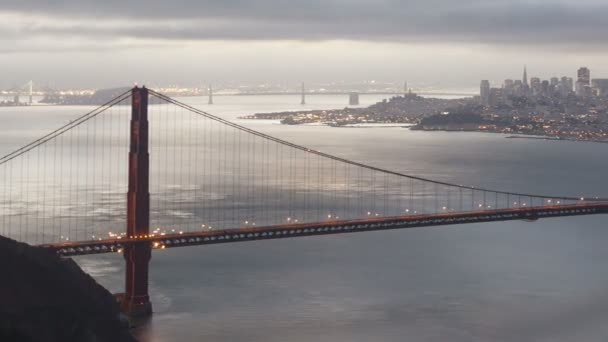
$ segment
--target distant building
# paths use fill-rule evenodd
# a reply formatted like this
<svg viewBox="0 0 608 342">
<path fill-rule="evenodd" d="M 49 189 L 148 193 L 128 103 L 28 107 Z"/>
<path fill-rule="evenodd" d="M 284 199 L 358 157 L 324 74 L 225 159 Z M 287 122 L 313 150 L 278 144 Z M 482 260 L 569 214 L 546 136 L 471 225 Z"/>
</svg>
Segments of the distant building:
<svg viewBox="0 0 608 342">
<path fill-rule="evenodd" d="M 568 77 L 566 78 L 568 89 L 571 92 L 572 91 L 574 86 L 573 79 L 574 78 Z"/>
<path fill-rule="evenodd" d="M 530 87 L 534 96 L 538 96 L 541 92 L 541 82 L 540 78 L 534 77 L 531 79 Z"/>
<path fill-rule="evenodd" d="M 541 92 L 542 96 L 548 97 L 550 93 L 550 85 L 549 81 L 545 80 L 543 80 L 541 84 Z"/>
<path fill-rule="evenodd" d="M 573 79 L 565 76 L 563 78 L 562 76 L 559 86 L 559 91 L 563 98 L 567 96 L 572 92 L 573 88 Z"/>
<path fill-rule="evenodd" d="M 525 94 L 525 90 L 523 82 L 520 80 L 515 80 L 513 86 L 513 95 L 516 96 L 522 96 Z"/>
<path fill-rule="evenodd" d="M 592 84 L 593 91 L 595 92 L 597 96 L 605 98 L 608 98 L 608 79 L 593 79 Z"/>
<path fill-rule="evenodd" d="M 488 80 L 482 80 L 480 86 L 480 96 L 481 104 L 485 106 L 491 105 L 490 104 L 490 84 Z"/>
<path fill-rule="evenodd" d="M 552 77 L 550 80 L 549 88 L 549 92 L 550 94 L 554 94 L 559 91 L 558 90 L 559 86 L 559 82 L 560 82 L 558 77 Z"/>
<path fill-rule="evenodd" d="M 513 96 L 514 92 L 514 81 L 511 79 L 506 79 L 503 84 L 503 94 L 505 97 L 505 99 L 510 98 L 508 97 Z"/>
<path fill-rule="evenodd" d="M 577 80 L 575 89 L 576 95 L 580 97 L 585 97 L 591 94 L 590 84 L 590 70 L 586 67 L 580 67 L 577 72 Z"/>
<path fill-rule="evenodd" d="M 494 106 L 498 104 L 503 98 L 503 89 L 501 88 L 490 88 L 490 96 L 489 101 L 490 105 Z"/>
<path fill-rule="evenodd" d="M 590 85 L 590 79 L 591 81 L 590 74 L 590 70 L 586 67 L 580 67 L 577 73 L 577 81 L 585 85 Z"/>
<path fill-rule="evenodd" d="M 552 77 L 550 80 L 550 85 L 553 87 L 557 87 L 559 84 L 559 78 L 557 77 Z"/>
</svg>

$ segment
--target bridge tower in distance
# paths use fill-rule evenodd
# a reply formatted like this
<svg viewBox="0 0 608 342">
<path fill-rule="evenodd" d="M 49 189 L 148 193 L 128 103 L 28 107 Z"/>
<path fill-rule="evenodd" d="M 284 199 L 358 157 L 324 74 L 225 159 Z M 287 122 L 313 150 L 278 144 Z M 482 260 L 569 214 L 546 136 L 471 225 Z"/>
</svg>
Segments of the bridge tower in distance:
<svg viewBox="0 0 608 342">
<path fill-rule="evenodd" d="M 33 102 L 33 82 L 34 81 L 30 80 L 27 85 L 28 85 L 29 95 L 29 104 L 31 105 Z"/>
<path fill-rule="evenodd" d="M 213 88 L 211 84 L 210 84 L 208 88 L 208 104 L 213 104 Z"/>
<path fill-rule="evenodd" d="M 145 237 L 149 236 L 150 212 L 149 173 L 149 161 L 148 142 L 149 138 L 148 119 L 148 91 L 145 87 L 141 88 L 135 87 L 132 91 L 132 111 L 130 137 L 129 170 L 127 202 L 127 236 L 131 237 L 138 236 Z M 143 238 L 141 243 L 130 244 L 124 248 L 124 256 L 126 263 L 126 292 L 122 300 L 122 308 L 125 313 L 133 317 L 151 315 L 152 307 L 148 293 L 148 277 L 149 263 L 151 256 L 151 244 Z"/>
<path fill-rule="evenodd" d="M 349 105 L 354 106 L 360 105 L 359 104 L 359 93 L 357 92 L 351 92 L 349 95 Z"/>
<path fill-rule="evenodd" d="M 305 105 L 306 104 L 306 100 L 305 85 L 306 84 L 302 83 L 301 88 L 301 105 Z"/>
</svg>

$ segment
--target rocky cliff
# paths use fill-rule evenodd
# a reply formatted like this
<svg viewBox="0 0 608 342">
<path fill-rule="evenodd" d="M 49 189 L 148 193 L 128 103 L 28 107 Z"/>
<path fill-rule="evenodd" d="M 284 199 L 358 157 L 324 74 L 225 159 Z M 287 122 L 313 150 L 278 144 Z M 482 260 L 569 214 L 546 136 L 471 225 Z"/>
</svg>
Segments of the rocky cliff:
<svg viewBox="0 0 608 342">
<path fill-rule="evenodd" d="M 113 296 L 92 278 L 81 270 L 75 262 L 70 259 L 62 259 L 45 250 L 0 237 L 0 341 L 110 341 L 135 341 L 119 318 L 120 311 Z"/>
</svg>

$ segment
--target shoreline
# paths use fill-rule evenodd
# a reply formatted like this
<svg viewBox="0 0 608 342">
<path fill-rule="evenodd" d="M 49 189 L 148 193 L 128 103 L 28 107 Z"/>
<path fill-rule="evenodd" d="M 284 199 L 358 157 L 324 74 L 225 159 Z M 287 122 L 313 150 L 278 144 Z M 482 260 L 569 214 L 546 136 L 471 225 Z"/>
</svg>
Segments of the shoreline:
<svg viewBox="0 0 608 342">
<path fill-rule="evenodd" d="M 518 133 L 508 133 L 488 131 L 471 129 L 428 129 L 416 128 L 414 126 L 409 128 L 411 130 L 427 132 L 435 132 L 442 131 L 440 132 L 459 133 L 482 133 L 504 135 L 508 135 L 503 138 L 510 139 L 524 139 L 537 140 L 560 141 L 578 142 L 597 143 L 608 143 L 608 140 L 579 139 L 567 137 L 551 136 L 547 136 L 534 134 Z"/>
<path fill-rule="evenodd" d="M 504 138 L 513 139 L 525 139 L 538 140 L 561 141 L 578 142 L 599 143 L 608 143 L 608 140 L 589 140 L 569 138 L 559 137 L 544 136 L 526 135 L 511 135 Z"/>
<path fill-rule="evenodd" d="M 245 120 L 275 121 L 275 124 L 289 126 L 327 127 L 340 128 L 404 128 L 412 131 L 435 132 L 466 133 L 483 133 L 504 135 L 508 135 L 503 138 L 510 139 L 524 139 L 537 140 L 560 141 L 598 143 L 608 143 L 608 140 L 579 139 L 566 137 L 549 136 L 521 133 L 508 133 L 487 131 L 470 129 L 426 129 L 416 128 L 417 124 L 407 123 L 356 123 L 341 125 L 337 125 L 330 122 L 318 122 L 291 124 L 285 124 L 276 119 L 266 119 L 268 120 L 241 117 Z"/>
</svg>

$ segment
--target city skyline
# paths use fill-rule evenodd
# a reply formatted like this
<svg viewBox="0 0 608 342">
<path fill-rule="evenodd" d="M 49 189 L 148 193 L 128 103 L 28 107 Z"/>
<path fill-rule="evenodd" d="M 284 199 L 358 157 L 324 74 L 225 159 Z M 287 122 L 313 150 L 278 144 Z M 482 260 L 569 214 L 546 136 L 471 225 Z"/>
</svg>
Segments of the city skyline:
<svg viewBox="0 0 608 342">
<path fill-rule="evenodd" d="M 575 78 L 565 75 L 558 77 L 557 74 L 545 79 L 535 76 L 530 77 L 528 83 L 528 70 L 527 65 L 523 66 L 523 79 L 507 78 L 500 82 L 492 81 L 485 79 L 481 80 L 480 89 L 480 95 L 483 101 L 487 102 L 487 99 L 490 95 L 490 90 L 499 88 L 507 90 L 514 87 L 521 88 L 521 92 L 524 94 L 528 92 L 531 95 L 539 95 L 544 91 L 545 95 L 550 91 L 559 91 L 564 96 L 573 91 L 579 97 L 588 97 L 592 95 L 604 96 L 608 92 L 606 86 L 608 79 L 600 77 L 592 77 L 590 69 L 586 66 L 582 66 L 577 69 Z M 496 84 L 500 87 L 491 87 Z"/>
<path fill-rule="evenodd" d="M 243 81 L 228 79 L 212 82 L 205 80 L 200 80 L 196 82 L 134 82 L 130 84 L 114 84 L 106 87 L 129 86 L 135 84 L 147 84 L 153 87 L 169 88 L 206 89 L 213 85 L 219 85 L 224 88 L 252 87 L 250 88 L 272 86 L 287 90 L 291 89 L 299 92 L 303 83 L 307 86 L 311 85 L 320 89 L 327 87 L 341 87 L 347 90 L 359 87 L 388 87 L 396 89 L 402 89 L 404 85 L 409 88 L 420 90 L 443 90 L 467 92 L 475 93 L 475 89 L 479 87 L 479 81 L 464 82 L 459 86 L 451 84 L 444 84 L 440 81 L 436 82 L 412 82 L 407 78 L 403 81 L 396 78 L 385 80 L 369 78 L 371 79 L 354 79 L 350 80 L 338 79 L 326 80 L 314 79 L 303 82 L 299 80 L 265 80 Z M 577 67 L 570 71 L 548 71 L 539 76 L 539 72 L 530 71 L 528 64 L 522 65 L 524 75 L 521 80 L 528 79 L 526 83 L 529 87 L 534 79 L 545 80 L 569 78 L 573 81 L 573 86 L 576 91 L 576 81 L 579 77 L 578 73 L 581 68 L 591 70 L 586 66 Z M 29 87 L 29 82 L 33 82 L 39 87 L 61 90 L 96 90 L 104 87 L 91 85 L 87 86 L 56 86 L 56 82 L 48 81 L 37 82 L 30 79 L 19 82 L 13 82 L 9 85 L 6 81 L 0 87 L 0 91 Z M 511 77 L 512 74 L 506 74 L 505 78 L 497 79 L 481 77 L 484 81 L 488 81 L 491 87 L 504 86 L 506 82 L 519 80 L 515 77 Z M 600 75 L 594 70 L 593 75 L 588 77 L 587 85 L 592 86 L 593 80 L 601 80 L 608 79 L 608 74 Z"/>
</svg>

